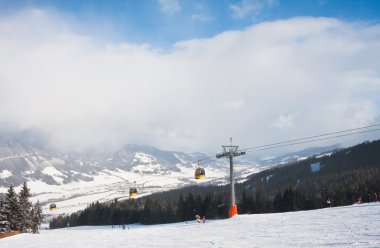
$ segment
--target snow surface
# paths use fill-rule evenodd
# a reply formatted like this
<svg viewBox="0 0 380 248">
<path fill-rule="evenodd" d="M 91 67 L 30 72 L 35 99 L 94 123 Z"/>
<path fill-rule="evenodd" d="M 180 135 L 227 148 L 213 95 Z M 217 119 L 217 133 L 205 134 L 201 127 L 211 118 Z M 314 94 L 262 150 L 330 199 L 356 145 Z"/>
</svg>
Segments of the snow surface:
<svg viewBox="0 0 380 248">
<path fill-rule="evenodd" d="M 296 160 L 298 161 L 302 161 L 308 159 L 308 157 L 306 156 L 304 157 L 300 157 Z"/>
<path fill-rule="evenodd" d="M 65 176 L 64 175 L 63 173 L 62 173 L 54 167 L 50 166 L 45 168 L 42 170 L 42 174 L 43 173 L 47 175 L 49 175 L 54 178 L 54 180 L 62 184 L 63 181 Z"/>
<path fill-rule="evenodd" d="M 34 153 L 27 153 L 29 154 L 25 154 L 10 156 L 0 158 L 0 161 L 11 159 L 18 158 L 22 158 L 28 156 L 36 154 Z"/>
<path fill-rule="evenodd" d="M 330 156 L 334 153 L 331 152 L 329 153 L 327 153 L 316 156 L 316 158 L 321 158 L 326 156 Z"/>
<path fill-rule="evenodd" d="M 9 177 L 13 175 L 12 172 L 11 172 L 8 170 L 2 170 L 0 173 L 0 178 L 5 178 Z"/>
<path fill-rule="evenodd" d="M 194 221 L 171 224 L 146 226 L 142 225 L 128 225 L 126 231 L 118 227 L 114 229 L 109 226 L 88 227 L 88 226 L 41 231 L 40 235 L 30 234 L 21 234 L 0 240 L 0 248 L 13 248 L 18 247 L 29 248 L 52 247 L 56 248 L 109 247 L 208 247 L 380 247 L 380 203 L 372 203 L 342 207 L 319 209 L 319 210 L 269 214 L 243 215 L 237 216 L 231 219 L 221 220 L 207 220 L 205 224 L 199 224 Z"/>
</svg>

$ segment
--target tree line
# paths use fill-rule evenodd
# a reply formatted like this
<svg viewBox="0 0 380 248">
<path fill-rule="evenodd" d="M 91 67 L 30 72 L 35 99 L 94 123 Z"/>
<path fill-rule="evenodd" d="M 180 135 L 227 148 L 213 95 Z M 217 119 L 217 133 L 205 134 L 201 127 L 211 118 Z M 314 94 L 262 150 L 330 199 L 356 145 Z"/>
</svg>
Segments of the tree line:
<svg viewBox="0 0 380 248">
<path fill-rule="evenodd" d="M 177 201 L 166 199 L 152 199 L 148 197 L 120 201 L 116 199 L 109 203 L 100 203 L 98 202 L 90 204 L 87 208 L 80 212 L 69 215 L 61 215 L 51 221 L 50 224 L 50 229 L 66 227 L 68 222 L 70 226 L 93 225 L 122 225 L 135 223 L 148 224 L 175 223 L 176 222 L 194 220 L 196 215 L 202 216 L 206 216 L 210 218 L 227 218 L 227 203 L 223 193 L 210 193 L 203 198 L 199 195 L 195 196 L 189 192 L 186 196 L 180 195 Z"/>
<path fill-rule="evenodd" d="M 4 199 L 0 199 L 0 234 L 5 234 L 12 231 L 28 232 L 37 233 L 42 222 L 43 218 L 42 214 L 42 210 L 38 201 L 34 206 L 29 199 L 31 194 L 26 182 L 25 181 L 20 190 L 19 194 L 16 193 L 13 186 L 10 185 Z"/>
</svg>

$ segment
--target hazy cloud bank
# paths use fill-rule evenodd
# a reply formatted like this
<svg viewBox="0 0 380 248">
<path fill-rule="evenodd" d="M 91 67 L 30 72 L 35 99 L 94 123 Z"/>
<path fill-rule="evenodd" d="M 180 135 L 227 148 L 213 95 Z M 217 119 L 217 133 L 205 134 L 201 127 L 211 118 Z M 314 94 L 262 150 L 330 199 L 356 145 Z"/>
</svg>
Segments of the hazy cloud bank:
<svg viewBox="0 0 380 248">
<path fill-rule="evenodd" d="M 316 18 L 301 18 L 258 24 L 243 30 L 225 32 L 209 39 L 191 40 L 175 44 L 173 52 L 165 53 L 148 45 L 109 42 L 75 32 L 75 28 L 59 14 L 35 9 L 0 18 L 0 126 L 22 129 L 38 129 L 47 134 L 51 143 L 57 147 L 81 149 L 100 144 L 117 145 L 124 143 L 136 143 L 154 145 L 162 148 L 178 150 L 215 151 L 232 136 L 237 143 L 244 147 L 257 145 L 370 124 L 375 122 L 380 110 L 380 25 L 348 23 L 334 19 Z"/>
</svg>

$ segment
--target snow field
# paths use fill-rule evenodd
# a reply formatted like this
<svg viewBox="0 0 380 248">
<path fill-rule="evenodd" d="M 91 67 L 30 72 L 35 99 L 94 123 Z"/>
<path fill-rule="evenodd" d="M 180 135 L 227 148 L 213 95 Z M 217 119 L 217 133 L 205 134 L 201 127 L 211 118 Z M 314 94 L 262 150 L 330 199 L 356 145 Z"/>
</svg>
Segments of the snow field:
<svg viewBox="0 0 380 248">
<path fill-rule="evenodd" d="M 56 248 L 103 247 L 202 247 L 380 247 L 380 203 L 366 204 L 316 210 L 271 214 L 243 215 L 237 216 L 231 219 L 221 220 L 207 220 L 205 224 L 199 224 L 194 221 L 170 224 L 146 226 L 140 225 L 128 225 L 125 231 L 117 226 L 115 230 L 110 226 L 80 227 L 41 231 L 40 235 L 22 234 L 0 240 L 0 248 L 13 248 L 18 247 L 29 248 L 52 247 Z"/>
</svg>

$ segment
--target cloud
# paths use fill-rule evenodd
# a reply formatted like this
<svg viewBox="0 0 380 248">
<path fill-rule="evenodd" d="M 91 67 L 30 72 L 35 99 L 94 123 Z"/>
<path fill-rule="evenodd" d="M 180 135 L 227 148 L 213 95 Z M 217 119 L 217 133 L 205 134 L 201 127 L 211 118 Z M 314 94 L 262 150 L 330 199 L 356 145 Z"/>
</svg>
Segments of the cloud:
<svg viewBox="0 0 380 248">
<path fill-rule="evenodd" d="M 276 120 L 273 124 L 269 125 L 271 126 L 278 129 L 282 129 L 289 128 L 293 126 L 293 123 L 294 115 L 292 114 L 287 115 L 281 114 Z"/>
<path fill-rule="evenodd" d="M 259 15 L 263 11 L 266 6 L 271 6 L 277 1 L 271 0 L 242 0 L 242 1 L 236 4 L 232 4 L 229 6 L 232 14 L 232 17 L 236 19 L 243 19 L 249 16 L 255 16 Z"/>
<path fill-rule="evenodd" d="M 334 19 L 318 18 L 298 18 L 258 24 L 243 30 L 225 32 L 208 39 L 195 39 L 174 44 L 172 52 L 163 52 L 145 44 L 116 43 L 75 32 L 73 25 L 64 16 L 44 10 L 27 10 L 0 19 L 0 109 L 0 127 L 24 130 L 33 129 L 45 133 L 50 144 L 63 149 L 85 149 L 95 145 L 112 146 L 129 143 L 154 145 L 163 149 L 215 152 L 230 137 L 243 148 L 355 127 L 372 123 L 379 119 L 378 97 L 380 93 L 379 48 L 380 26 L 375 24 L 349 23 Z M 380 134 L 372 133 L 374 139 Z"/>
<path fill-rule="evenodd" d="M 180 0 L 158 0 L 158 3 L 161 11 L 165 13 L 172 14 L 178 13 L 181 9 L 181 7 L 179 1 Z"/>
<path fill-rule="evenodd" d="M 226 109 L 235 110 L 240 108 L 243 107 L 244 103 L 245 102 L 241 99 L 233 101 L 228 101 L 223 103 L 222 106 L 226 108 Z"/>
<path fill-rule="evenodd" d="M 193 14 L 191 17 L 191 18 L 193 21 L 204 22 L 211 20 L 211 17 L 206 15 L 197 14 Z"/>
</svg>

